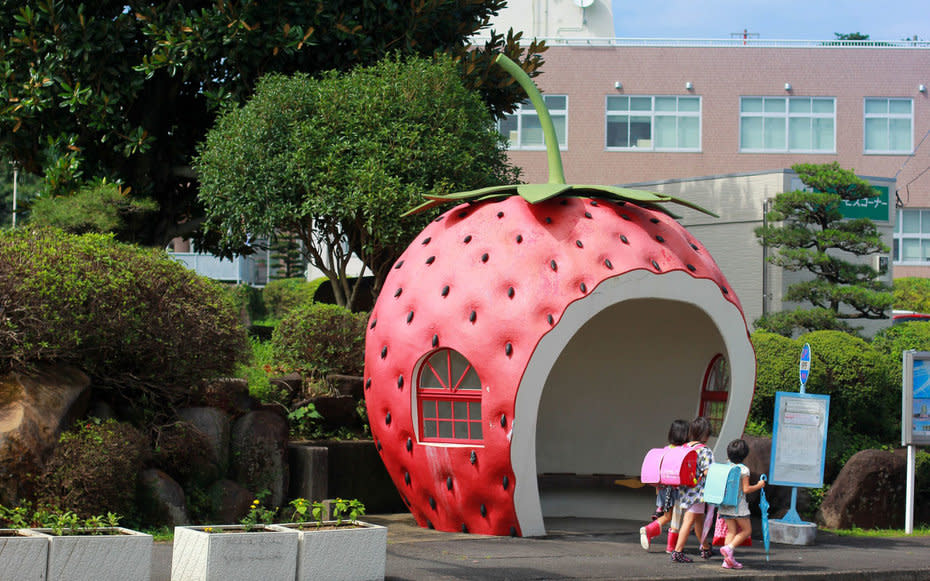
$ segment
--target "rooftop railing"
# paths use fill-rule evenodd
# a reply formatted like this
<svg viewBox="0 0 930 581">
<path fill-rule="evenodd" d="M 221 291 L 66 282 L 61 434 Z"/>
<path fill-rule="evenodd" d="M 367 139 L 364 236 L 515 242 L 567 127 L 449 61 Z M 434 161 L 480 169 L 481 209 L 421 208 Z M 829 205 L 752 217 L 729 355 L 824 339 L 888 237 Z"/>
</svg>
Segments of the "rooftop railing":
<svg viewBox="0 0 930 581">
<path fill-rule="evenodd" d="M 722 39 L 673 39 L 651 38 L 560 38 L 537 38 L 537 40 L 544 40 L 548 46 L 607 46 L 630 47 L 685 47 L 689 48 L 704 47 L 712 48 L 727 47 L 801 48 L 848 49 L 930 49 L 930 40 L 807 40 L 744 38 Z M 474 37 L 475 44 L 482 44 L 489 37 L 483 36 Z"/>
</svg>

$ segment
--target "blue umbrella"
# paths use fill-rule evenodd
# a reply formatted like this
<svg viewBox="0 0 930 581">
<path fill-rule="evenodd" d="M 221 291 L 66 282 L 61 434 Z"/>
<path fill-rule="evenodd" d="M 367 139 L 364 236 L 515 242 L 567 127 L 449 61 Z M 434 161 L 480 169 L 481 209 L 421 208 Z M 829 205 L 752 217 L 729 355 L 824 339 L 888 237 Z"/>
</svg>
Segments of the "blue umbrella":
<svg viewBox="0 0 930 581">
<path fill-rule="evenodd" d="M 762 519 L 762 528 L 764 545 L 766 553 L 766 560 L 769 561 L 769 547 L 770 543 L 769 534 L 768 511 L 770 506 L 767 500 L 763 486 L 760 490 L 760 503 L 759 503 Z M 760 476 L 760 480 L 767 481 L 767 476 L 764 474 Z"/>
</svg>

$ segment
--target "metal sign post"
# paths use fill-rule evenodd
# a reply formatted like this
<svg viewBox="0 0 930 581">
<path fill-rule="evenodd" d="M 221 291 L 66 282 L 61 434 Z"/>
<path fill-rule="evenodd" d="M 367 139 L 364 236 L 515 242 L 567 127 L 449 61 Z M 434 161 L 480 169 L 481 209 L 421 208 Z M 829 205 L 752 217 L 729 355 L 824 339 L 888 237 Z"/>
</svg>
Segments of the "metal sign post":
<svg viewBox="0 0 930 581">
<path fill-rule="evenodd" d="M 930 445 L 930 352 L 909 350 L 902 353 L 902 445 L 907 446 L 906 499 L 905 534 L 913 534 L 913 524 L 915 496 L 916 445 Z"/>
</svg>

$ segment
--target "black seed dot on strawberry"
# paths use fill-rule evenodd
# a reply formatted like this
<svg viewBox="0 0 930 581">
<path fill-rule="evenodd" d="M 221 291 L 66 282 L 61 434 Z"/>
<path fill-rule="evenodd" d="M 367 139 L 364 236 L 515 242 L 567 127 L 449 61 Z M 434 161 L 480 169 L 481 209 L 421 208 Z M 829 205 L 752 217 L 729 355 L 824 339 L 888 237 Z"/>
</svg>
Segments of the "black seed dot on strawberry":
<svg viewBox="0 0 930 581">
<path fill-rule="evenodd" d="M 665 240 L 661 235 L 657 235 L 656 238 L 657 241 L 664 244 Z"/>
<path fill-rule="evenodd" d="M 370 329 L 374 329 L 377 323 L 377 319 L 373 319 L 371 324 L 370 325 Z"/>
<path fill-rule="evenodd" d="M 397 381 L 397 385 L 398 389 L 402 389 L 404 384 L 404 380 L 403 375 L 399 375 Z"/>
<path fill-rule="evenodd" d="M 381 357 L 382 359 L 386 358 L 386 357 L 388 350 L 387 346 L 383 346 L 381 353 Z"/>
<path fill-rule="evenodd" d="M 406 443 L 406 448 L 408 452 L 412 451 L 413 444 L 412 439 L 408 437 Z"/>
<path fill-rule="evenodd" d="M 447 489 L 451 491 L 453 487 L 453 480 L 451 476 L 447 476 L 446 483 Z"/>
<path fill-rule="evenodd" d="M 502 414 L 500 420 L 501 427 L 506 427 L 507 423 L 506 416 L 505 414 Z"/>
<path fill-rule="evenodd" d="M 463 242 L 466 244 L 470 243 L 472 239 L 472 235 L 468 235 L 464 238 Z"/>
<path fill-rule="evenodd" d="M 651 262 L 653 266 L 657 271 L 661 269 L 660 268 L 658 264 L 655 260 L 652 260 Z"/>
<path fill-rule="evenodd" d="M 404 480 L 407 485 L 410 485 L 411 483 L 411 478 L 409 472 L 405 472 L 404 476 Z"/>
<path fill-rule="evenodd" d="M 629 242 L 626 236 L 622 235 L 621 234 L 620 239 L 621 241 L 626 244 L 629 244 Z"/>
<path fill-rule="evenodd" d="M 695 266 L 691 264 L 688 264 L 686 265 L 689 271 L 695 272 L 696 270 Z"/>
<path fill-rule="evenodd" d="M 432 347 L 437 347 L 439 342 L 439 339 L 437 334 L 434 334 L 432 338 Z"/>
<path fill-rule="evenodd" d="M 505 475 L 502 481 L 503 489 L 506 490 L 509 488 L 509 477 Z"/>
<path fill-rule="evenodd" d="M 434 498 L 430 496 L 428 501 L 431 508 L 431 509 L 435 510 L 436 508 L 436 502 Z"/>
<path fill-rule="evenodd" d="M 487 515 L 487 511 L 486 506 L 485 504 L 481 504 L 480 507 L 480 513 L 482 517 L 486 517 Z"/>
<path fill-rule="evenodd" d="M 392 420 L 390 411 L 388 411 L 385 416 L 385 421 L 386 425 L 390 425 Z"/>
<path fill-rule="evenodd" d="M 435 260 L 435 256 L 431 256 L 426 259 L 425 263 L 428 265 L 432 264 Z"/>
<path fill-rule="evenodd" d="M 461 525 L 461 529 L 462 533 L 468 533 L 467 525 L 464 523 Z"/>
<path fill-rule="evenodd" d="M 473 449 L 470 454 L 470 462 L 473 466 L 477 461 L 477 455 L 476 453 Z"/>
<path fill-rule="evenodd" d="M 585 284 L 586 283 L 582 282 L 579 287 L 582 293 L 586 293 L 587 289 Z"/>
<path fill-rule="evenodd" d="M 609 259 L 605 259 L 604 262 L 605 266 L 609 269 L 613 269 L 613 267 L 611 262 Z"/>
<path fill-rule="evenodd" d="M 422 241 L 421 244 L 424 245 L 428 245 L 431 241 L 431 237 L 428 237 Z"/>
<path fill-rule="evenodd" d="M 523 239 L 522 235 L 517 235 L 516 240 L 516 241 L 518 244 L 522 243 Z"/>
<path fill-rule="evenodd" d="M 513 298 L 515 294 L 515 291 L 513 287 L 509 287 L 508 292 L 508 298 Z"/>
<path fill-rule="evenodd" d="M 727 288 L 725 287 L 721 287 L 723 294 L 728 294 L 729 292 Z"/>
<path fill-rule="evenodd" d="M 550 326 L 554 324 L 554 319 L 552 314 L 548 314 L 547 316 L 547 320 Z"/>
<path fill-rule="evenodd" d="M 655 224 L 661 223 L 660 222 L 660 220 L 656 218 L 651 218 L 650 221 L 651 222 Z"/>
<path fill-rule="evenodd" d="M 620 206 L 625 206 L 626 204 L 626 202 L 622 200 L 621 200 L 616 203 Z"/>
<path fill-rule="evenodd" d="M 404 263 L 403 259 L 396 264 L 394 268 L 396 269 L 400 269 L 403 265 Z"/>
<path fill-rule="evenodd" d="M 561 201 L 560 199 L 560 205 L 564 205 L 563 206 L 567 205 L 568 201 L 566 199 L 562 199 Z"/>
<path fill-rule="evenodd" d="M 512 526 L 511 525 L 510 531 L 510 535 L 511 537 L 515 537 L 517 536 L 517 532 L 516 527 Z"/>
<path fill-rule="evenodd" d="M 469 321 L 473 323 L 476 321 L 476 311 L 472 310 L 470 313 L 469 317 Z"/>
<path fill-rule="evenodd" d="M 583 244 L 580 240 L 576 240 L 576 246 L 579 248 L 583 248 Z"/>
<path fill-rule="evenodd" d="M 691 246 L 693 250 L 698 251 L 699 249 L 695 244 L 691 243 L 690 246 Z"/>
<path fill-rule="evenodd" d="M 503 212 L 498 212 L 497 215 L 498 218 L 503 218 L 504 214 Z"/>
<path fill-rule="evenodd" d="M 585 217 L 589 219 L 593 218 L 591 213 L 586 211 L 584 214 Z"/>
<path fill-rule="evenodd" d="M 552 221 L 551 217 L 547 217 L 545 220 L 546 224 L 552 224 Z"/>
<path fill-rule="evenodd" d="M 458 215 L 459 218 L 464 218 L 468 216 L 468 215 L 467 211 L 460 211 Z"/>
<path fill-rule="evenodd" d="M 621 217 L 623 219 L 629 221 L 631 220 L 629 216 L 625 214 L 622 214 Z"/>
<path fill-rule="evenodd" d="M 512 345 L 509 341 L 505 346 L 505 352 L 507 356 L 511 356 L 513 351 Z"/>
<path fill-rule="evenodd" d="M 434 528 L 434 526 L 432 522 L 428 520 L 427 521 L 428 529 L 433 530 Z"/>
<path fill-rule="evenodd" d="M 366 380 L 365 387 L 366 389 L 370 389 L 372 381 L 370 377 Z"/>
<path fill-rule="evenodd" d="M 403 290 L 402 288 L 398 288 L 395 292 L 394 296 L 395 298 L 401 296 Z"/>
<path fill-rule="evenodd" d="M 490 256 L 486 253 L 482 255 L 481 260 L 484 264 L 485 263 L 488 261 L 489 257 Z"/>
<path fill-rule="evenodd" d="M 382 446 L 380 440 L 376 442 L 376 448 L 379 452 L 382 450 Z"/>
<path fill-rule="evenodd" d="M 407 324 L 410 324 L 412 321 L 414 317 L 414 312 L 412 311 L 410 311 L 407 316 L 406 319 Z"/>
<path fill-rule="evenodd" d="M 553 271 L 557 271 L 557 264 L 555 260 L 554 259 L 550 261 L 550 266 Z"/>
<path fill-rule="evenodd" d="M 448 296 L 450 289 L 451 288 L 447 285 L 446 285 L 442 288 L 441 292 L 441 296 L 445 297 Z"/>
</svg>

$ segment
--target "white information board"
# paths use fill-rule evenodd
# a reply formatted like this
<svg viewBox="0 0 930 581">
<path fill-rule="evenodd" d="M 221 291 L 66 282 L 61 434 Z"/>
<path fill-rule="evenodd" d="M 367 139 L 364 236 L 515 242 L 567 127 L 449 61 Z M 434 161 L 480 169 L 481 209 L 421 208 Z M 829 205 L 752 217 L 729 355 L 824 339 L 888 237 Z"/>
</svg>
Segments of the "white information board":
<svg viewBox="0 0 930 581">
<path fill-rule="evenodd" d="M 775 411 L 769 479 L 769 483 L 787 486 L 819 488 L 823 486 L 823 479 L 829 411 L 829 396 L 825 395 L 787 392 L 776 392 Z"/>
<path fill-rule="evenodd" d="M 930 352 L 908 350 L 902 353 L 902 396 L 903 401 L 902 418 L 902 445 L 930 445 Z"/>
</svg>

